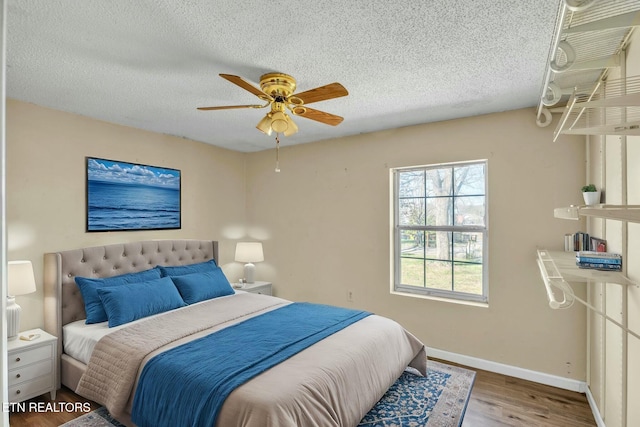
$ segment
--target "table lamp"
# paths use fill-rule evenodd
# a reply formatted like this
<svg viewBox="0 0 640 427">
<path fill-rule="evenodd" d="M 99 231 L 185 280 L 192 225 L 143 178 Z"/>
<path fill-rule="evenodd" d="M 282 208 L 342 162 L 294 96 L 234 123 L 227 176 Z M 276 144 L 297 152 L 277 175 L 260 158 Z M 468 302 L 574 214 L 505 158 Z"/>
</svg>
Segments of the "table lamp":
<svg viewBox="0 0 640 427">
<path fill-rule="evenodd" d="M 245 262 L 244 271 L 244 278 L 247 283 L 254 283 L 254 277 L 255 267 L 254 262 L 259 262 L 264 261 L 263 249 L 262 248 L 262 243 L 258 242 L 238 242 L 236 248 L 235 261 L 240 262 Z"/>
<path fill-rule="evenodd" d="M 20 328 L 20 323 L 21 307 L 15 301 L 15 296 L 28 294 L 36 291 L 36 287 L 32 264 L 30 261 L 10 261 L 8 264 L 7 276 L 8 284 L 8 295 L 6 311 L 7 317 L 7 335 L 8 339 L 16 339 Z"/>
</svg>

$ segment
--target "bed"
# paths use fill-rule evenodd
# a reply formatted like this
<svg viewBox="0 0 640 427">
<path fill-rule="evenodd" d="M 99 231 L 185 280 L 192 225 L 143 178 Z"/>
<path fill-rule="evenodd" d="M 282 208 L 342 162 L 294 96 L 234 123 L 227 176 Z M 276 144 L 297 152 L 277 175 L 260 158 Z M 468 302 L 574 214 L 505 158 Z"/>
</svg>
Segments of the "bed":
<svg viewBox="0 0 640 427">
<path fill-rule="evenodd" d="M 276 329 L 266 319 L 277 316 L 299 316 L 309 310 L 330 311 L 334 308 L 287 301 L 276 297 L 239 292 L 192 304 L 112 328 L 104 324 L 84 325 L 85 305 L 75 277 L 103 278 L 147 271 L 157 266 L 191 266 L 218 260 L 218 244 L 213 240 L 153 240 L 86 248 L 44 254 L 45 330 L 58 337 L 58 388 L 62 384 L 84 397 L 106 406 L 115 417 L 125 425 L 158 425 L 141 417 L 140 401 L 156 401 L 156 395 L 169 394 L 174 406 L 166 417 L 191 412 L 189 395 L 195 393 L 192 385 L 186 386 L 181 398 L 175 396 L 175 379 L 162 382 L 155 373 L 180 364 L 164 357 L 182 351 L 184 357 L 192 357 L 181 369 L 199 369 L 201 373 L 213 371 L 212 365 L 224 364 L 239 369 L 238 374 L 246 371 L 240 364 L 250 364 L 267 345 L 258 344 L 247 351 L 226 350 L 197 357 L 196 346 L 202 342 L 236 334 L 242 329 L 267 328 L 259 334 L 269 338 Z M 227 392 L 215 414 L 215 422 L 210 418 L 180 424 L 253 427 L 334 426 L 355 426 L 408 366 L 426 374 L 426 356 L 423 344 L 393 320 L 372 314 L 347 314 L 354 317 L 342 326 L 289 355 L 277 356 L 272 365 L 240 382 Z M 155 366 L 166 358 L 165 368 Z M 321 317 L 312 311 L 308 318 Z M 152 412 L 162 411 L 157 403 Z M 184 371 L 176 371 L 181 379 Z"/>
</svg>

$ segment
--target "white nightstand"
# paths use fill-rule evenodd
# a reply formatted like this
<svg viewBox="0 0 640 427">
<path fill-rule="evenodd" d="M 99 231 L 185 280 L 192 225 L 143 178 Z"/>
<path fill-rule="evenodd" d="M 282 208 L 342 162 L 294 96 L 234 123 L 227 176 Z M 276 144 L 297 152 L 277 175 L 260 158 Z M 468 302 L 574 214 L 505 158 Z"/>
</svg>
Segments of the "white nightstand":
<svg viewBox="0 0 640 427">
<path fill-rule="evenodd" d="M 49 392 L 53 401 L 56 395 L 56 367 L 54 362 L 57 345 L 57 338 L 40 329 L 34 329 L 19 333 L 17 338 L 8 342 L 8 396 L 9 402 L 20 402 L 40 395 Z M 29 341 L 22 340 L 19 336 L 27 336 L 31 334 L 39 334 L 39 337 Z"/>
<path fill-rule="evenodd" d="M 272 295 L 272 282 L 256 281 L 253 283 L 247 283 L 241 288 L 235 288 L 239 284 L 235 283 L 233 285 L 233 288 L 252 293 L 267 295 Z"/>
</svg>

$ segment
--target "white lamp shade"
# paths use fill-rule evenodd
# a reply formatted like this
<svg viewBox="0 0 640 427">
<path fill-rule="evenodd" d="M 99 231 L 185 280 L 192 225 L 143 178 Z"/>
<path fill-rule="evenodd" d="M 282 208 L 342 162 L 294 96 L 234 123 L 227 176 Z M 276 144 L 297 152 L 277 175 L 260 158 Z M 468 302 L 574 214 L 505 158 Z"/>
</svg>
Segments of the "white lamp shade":
<svg viewBox="0 0 640 427">
<path fill-rule="evenodd" d="M 8 282 L 8 294 L 12 296 L 28 294 L 36 291 L 36 285 L 31 261 L 10 261 L 8 264 L 7 278 Z"/>
<path fill-rule="evenodd" d="M 256 262 L 260 262 L 264 261 L 264 256 L 261 242 L 238 242 L 236 248 L 235 261 L 240 262 L 251 263 Z"/>
<path fill-rule="evenodd" d="M 235 261 L 246 263 L 244 267 L 244 275 L 247 283 L 254 283 L 255 265 L 252 263 L 264 261 L 263 249 L 262 248 L 262 243 L 258 242 L 238 242 L 236 248 Z"/>
</svg>

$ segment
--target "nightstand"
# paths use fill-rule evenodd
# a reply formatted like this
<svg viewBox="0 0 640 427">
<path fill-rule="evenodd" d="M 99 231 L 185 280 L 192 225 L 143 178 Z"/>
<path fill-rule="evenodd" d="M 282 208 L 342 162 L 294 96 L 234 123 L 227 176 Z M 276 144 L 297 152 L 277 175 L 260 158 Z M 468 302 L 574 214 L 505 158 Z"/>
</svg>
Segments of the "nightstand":
<svg viewBox="0 0 640 427">
<path fill-rule="evenodd" d="M 272 295 L 272 282 L 256 281 L 253 283 L 247 283 L 241 288 L 235 288 L 247 292 L 266 295 Z M 238 284 L 233 284 L 236 285 Z"/>
<path fill-rule="evenodd" d="M 56 377 L 55 354 L 57 347 L 57 338 L 40 329 L 34 329 L 19 333 L 17 338 L 8 342 L 8 402 L 20 402 L 40 395 L 49 392 L 53 401 L 56 395 L 56 386 L 55 381 Z M 31 334 L 39 334 L 39 337 L 29 341 L 22 340 L 19 336 L 27 336 Z"/>
</svg>

